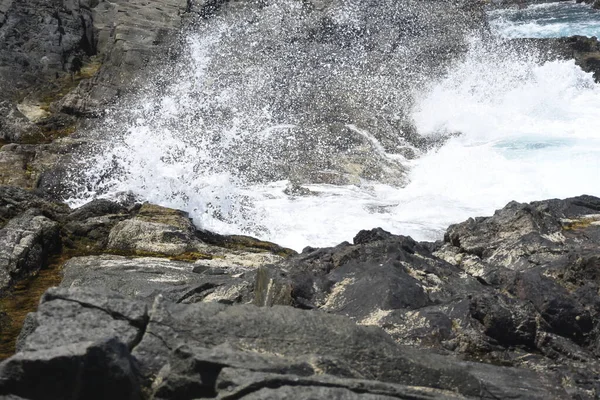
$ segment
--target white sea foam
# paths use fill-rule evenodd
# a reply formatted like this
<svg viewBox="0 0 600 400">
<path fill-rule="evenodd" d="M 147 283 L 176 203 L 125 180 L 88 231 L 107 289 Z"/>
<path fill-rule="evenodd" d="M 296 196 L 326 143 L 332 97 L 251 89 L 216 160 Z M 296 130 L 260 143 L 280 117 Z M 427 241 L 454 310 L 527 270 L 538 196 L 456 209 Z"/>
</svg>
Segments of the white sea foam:
<svg viewBox="0 0 600 400">
<path fill-rule="evenodd" d="M 200 227 L 223 233 L 239 233 L 252 235 L 297 249 L 307 246 L 326 246 L 349 240 L 360 230 L 379 226 L 392 232 L 411 235 L 416 239 L 439 240 L 448 224 L 479 215 L 488 215 L 511 200 L 526 201 L 583 194 L 600 195 L 600 87 L 571 61 L 558 61 L 541 64 L 534 59 L 511 52 L 499 53 L 474 42 L 470 52 L 450 68 L 447 75 L 418 94 L 413 118 L 422 135 L 457 133 L 440 148 L 410 162 L 410 182 L 404 189 L 365 181 L 359 186 L 308 185 L 315 195 L 291 197 L 283 192 L 288 182 L 281 181 L 249 186 L 222 165 L 216 152 L 227 152 L 228 143 L 234 143 L 245 134 L 234 124 L 219 134 L 219 146 L 214 147 L 210 137 L 197 136 L 194 130 L 171 130 L 172 118 L 191 118 L 193 127 L 202 122 L 188 115 L 192 107 L 194 85 L 201 85 L 201 74 L 174 84 L 163 95 L 160 111 L 148 117 L 143 111 L 147 104 L 141 102 L 139 118 L 120 132 L 121 140 L 115 140 L 89 163 L 86 187 L 70 203 L 80 204 L 94 197 L 113 197 L 123 191 L 130 191 L 144 200 L 188 211 Z M 290 126 L 266 126 L 262 129 L 265 146 L 259 151 L 269 154 L 268 142 L 272 136 L 287 135 Z M 194 61 L 201 70 L 206 54 L 199 50 Z M 367 132 L 361 132 L 372 141 L 377 141 Z M 105 174 L 112 169 L 119 173 Z"/>
</svg>

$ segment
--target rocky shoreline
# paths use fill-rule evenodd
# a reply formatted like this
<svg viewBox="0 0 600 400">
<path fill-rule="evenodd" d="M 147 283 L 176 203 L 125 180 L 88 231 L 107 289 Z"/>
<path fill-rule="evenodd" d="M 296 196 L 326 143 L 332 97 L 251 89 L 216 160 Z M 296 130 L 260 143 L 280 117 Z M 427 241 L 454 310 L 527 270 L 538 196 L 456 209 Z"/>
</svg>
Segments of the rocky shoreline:
<svg viewBox="0 0 600 400">
<path fill-rule="evenodd" d="M 65 168 L 78 149 L 97 140 L 86 134 L 107 108 L 138 90 L 155 64 L 177 57 L 180 30 L 218 13 L 227 1 L 139 0 L 106 2 L 61 0 L 20 2 L 0 0 L 0 297 L 0 399 L 272 399 L 285 398 L 446 399 L 469 398 L 494 399 L 592 399 L 600 397 L 600 324 L 599 281 L 600 199 L 588 196 L 523 204 L 512 202 L 492 216 L 476 218 L 448 227 L 444 240 L 430 244 L 377 229 L 359 232 L 352 242 L 329 248 L 305 248 L 301 253 L 247 236 L 224 236 L 197 228 L 184 212 L 146 203 L 97 200 L 74 210 L 60 201 Z M 600 80 L 600 44 L 595 38 L 573 38 L 511 41 L 507 46 L 528 46 L 552 58 L 573 59 Z M 377 42 L 323 18 L 304 40 L 307 47 L 341 44 L 342 51 L 358 42 L 376 56 L 388 56 L 385 34 Z M 449 15 L 462 15 L 464 27 L 481 24 L 481 3 L 439 1 L 435 22 L 443 23 Z M 434 72 L 462 50 L 461 44 L 423 38 L 438 57 L 420 54 Z M 398 29 L 394 16 L 384 16 L 401 39 L 428 13 L 416 14 Z M 321 18 L 332 1 L 303 1 L 308 10 Z M 240 11 L 233 5 L 225 11 L 228 19 Z M 326 120 L 323 127 L 338 126 Z"/>
<path fill-rule="evenodd" d="M 513 202 L 490 217 L 472 219 L 450 227 L 443 241 L 431 243 L 391 234 L 380 229 L 359 232 L 352 242 L 324 249 L 305 248 L 301 254 L 250 238 L 220 236 L 197 230 L 184 213 L 148 204 L 126 207 L 102 199 L 74 211 L 20 189 L 0 186 L 0 203 L 10 211 L 0 232 L 3 266 L 3 288 L 7 290 L 15 278 L 31 275 L 56 254 L 68 259 L 61 268 L 62 282 L 44 293 L 36 311 L 27 315 L 16 345 L 17 353 L 0 364 L 0 393 L 11 398 L 121 398 L 125 399 L 244 398 L 471 398 L 575 398 L 594 399 L 599 391 L 598 335 L 600 331 L 597 270 L 600 233 L 600 199 L 588 196 L 523 204 Z"/>
</svg>

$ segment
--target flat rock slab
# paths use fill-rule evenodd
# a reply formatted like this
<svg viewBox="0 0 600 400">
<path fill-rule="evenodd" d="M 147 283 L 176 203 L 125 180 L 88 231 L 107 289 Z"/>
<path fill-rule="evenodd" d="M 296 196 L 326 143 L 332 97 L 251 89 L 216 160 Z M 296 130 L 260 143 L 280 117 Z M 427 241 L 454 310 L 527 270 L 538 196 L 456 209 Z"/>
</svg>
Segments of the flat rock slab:
<svg viewBox="0 0 600 400">
<path fill-rule="evenodd" d="M 169 260 L 164 258 L 138 257 L 126 257 L 110 255 L 79 257 L 69 260 L 64 266 L 64 276 L 61 286 L 66 288 L 81 287 L 79 288 L 92 287 L 110 290 L 126 296 L 152 301 L 156 295 L 161 294 L 164 298 L 176 303 L 187 303 L 200 301 L 247 302 L 252 299 L 251 293 L 254 283 L 254 270 L 233 265 L 228 268 L 221 267 L 221 262 L 218 263 L 219 267 L 210 267 L 211 260 L 205 260 L 195 263 Z"/>
</svg>

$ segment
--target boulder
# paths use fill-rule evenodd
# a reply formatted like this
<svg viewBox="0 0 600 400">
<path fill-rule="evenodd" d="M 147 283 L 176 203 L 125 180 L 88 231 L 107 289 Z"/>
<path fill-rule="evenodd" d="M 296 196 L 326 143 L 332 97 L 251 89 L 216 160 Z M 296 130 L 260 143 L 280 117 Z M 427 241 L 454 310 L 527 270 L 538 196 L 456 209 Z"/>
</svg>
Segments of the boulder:
<svg viewBox="0 0 600 400">
<path fill-rule="evenodd" d="M 42 399 L 104 399 L 109 398 L 127 400 L 137 400 L 142 398 L 135 364 L 126 345 L 115 339 L 108 338 L 97 342 L 78 342 L 61 346 L 56 346 L 51 349 L 19 353 L 0 364 L 0 395 L 20 396 L 31 400 Z"/>
</svg>

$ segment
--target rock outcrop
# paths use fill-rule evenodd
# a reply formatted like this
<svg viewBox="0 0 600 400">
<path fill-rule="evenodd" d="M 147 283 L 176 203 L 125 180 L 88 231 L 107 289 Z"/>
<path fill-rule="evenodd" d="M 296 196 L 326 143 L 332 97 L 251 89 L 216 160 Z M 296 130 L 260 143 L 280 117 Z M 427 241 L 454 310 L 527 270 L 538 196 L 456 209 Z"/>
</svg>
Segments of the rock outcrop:
<svg viewBox="0 0 600 400">
<path fill-rule="evenodd" d="M 0 145 L 15 143 L 2 147 L 0 154 L 0 184 L 8 184 L 28 188 L 36 188 L 43 172 L 54 167 L 57 162 L 69 163 L 69 155 L 79 143 L 69 139 L 56 142 L 57 139 L 69 137 L 82 125 L 86 125 L 86 118 L 99 116 L 120 97 L 138 90 L 145 82 L 143 71 L 150 70 L 153 63 L 159 63 L 169 56 L 169 50 L 177 39 L 188 4 L 185 0 L 137 1 L 72 0 L 32 1 L 24 2 L 4 0 L 0 4 Z"/>
<path fill-rule="evenodd" d="M 507 42 L 510 46 L 524 47 L 524 51 L 535 51 L 539 53 L 539 57 L 542 61 L 558 59 L 569 60 L 573 59 L 578 66 L 586 72 L 592 73 L 595 81 L 600 83 L 600 42 L 596 37 L 576 36 L 571 37 L 530 39 L 532 38 L 520 39 L 512 39 Z"/>
<path fill-rule="evenodd" d="M 18 353 L 0 364 L 0 393 L 32 399 L 43 398 L 46 392 L 74 398 L 102 398 L 84 391 L 86 387 L 108 385 L 120 388 L 117 398 L 185 399 L 190 398 L 279 398 L 293 394 L 294 398 L 452 398 L 593 399 L 600 391 L 597 337 L 600 329 L 597 273 L 600 232 L 600 199 L 588 196 L 523 204 L 512 202 L 491 217 L 472 219 L 450 227 L 443 241 L 435 243 L 420 242 L 377 229 L 359 232 L 353 242 L 323 249 L 306 248 L 300 255 L 248 238 L 224 237 L 195 230 L 183 213 L 151 205 L 123 206 L 102 199 L 73 212 L 55 205 L 54 212 L 42 201 L 16 192 L 13 202 L 28 214 L 26 203 L 48 210 L 46 219 L 58 221 L 63 250 L 73 256 L 64 264 L 62 284 L 44 293 L 36 312 L 28 314 L 17 342 Z M 121 233 L 129 220 L 142 233 L 130 239 L 141 246 L 129 246 Z M 50 377 L 32 386 L 33 372 Z M 22 218 L 17 212 L 6 226 L 16 224 Z M 51 374 L 59 366 L 64 373 L 58 378 Z M 179 246 L 185 240 L 193 249 Z"/>
<path fill-rule="evenodd" d="M 154 64 L 178 57 L 180 29 L 198 33 L 211 52 L 202 89 L 207 99 L 186 119 L 149 118 L 158 128 L 195 126 L 204 112 L 203 127 L 217 132 L 233 123 L 232 115 L 247 115 L 294 132 L 297 141 L 282 142 L 268 131 L 275 150 L 262 155 L 251 140 L 225 148 L 217 134 L 213 150 L 232 156 L 223 162 L 242 172 L 246 180 L 292 178 L 291 191 L 303 182 L 350 183 L 361 177 L 400 184 L 404 169 L 397 160 L 410 156 L 406 148 L 428 148 L 432 143 L 414 133 L 401 111 L 410 104 L 410 91 L 441 71 L 447 62 L 465 49 L 464 33 L 483 28 L 480 4 L 458 1 L 316 1 L 247 2 L 164 0 L 0 1 L 0 143 L 0 185 L 0 208 L 0 295 L 9 302 L 16 285 L 47 270 L 62 274 L 60 286 L 48 289 L 23 321 L 0 309 L 0 334 L 7 323 L 22 325 L 15 352 L 0 364 L 0 397 L 8 399 L 266 399 L 273 398 L 460 399 L 595 399 L 600 395 L 600 274 L 600 199 L 588 196 L 523 204 L 511 203 L 491 217 L 473 219 L 449 227 L 443 242 L 419 242 L 378 229 L 359 232 L 352 242 L 325 249 L 306 248 L 301 254 L 246 236 L 225 236 L 198 229 L 184 212 L 128 199 L 120 203 L 100 199 L 74 210 L 54 200 L 65 195 L 65 181 L 76 150 L 114 139 L 92 130 L 71 135 L 117 101 L 143 87 Z M 542 50 L 552 48 L 551 57 L 573 58 L 598 79 L 598 41 L 576 37 L 527 43 Z M 149 94 L 174 92 L 159 73 Z M 262 114 L 266 98 L 272 109 Z M 228 48 L 212 51 L 215 42 Z M 400 85 L 392 94 L 389 82 Z"/>
</svg>

